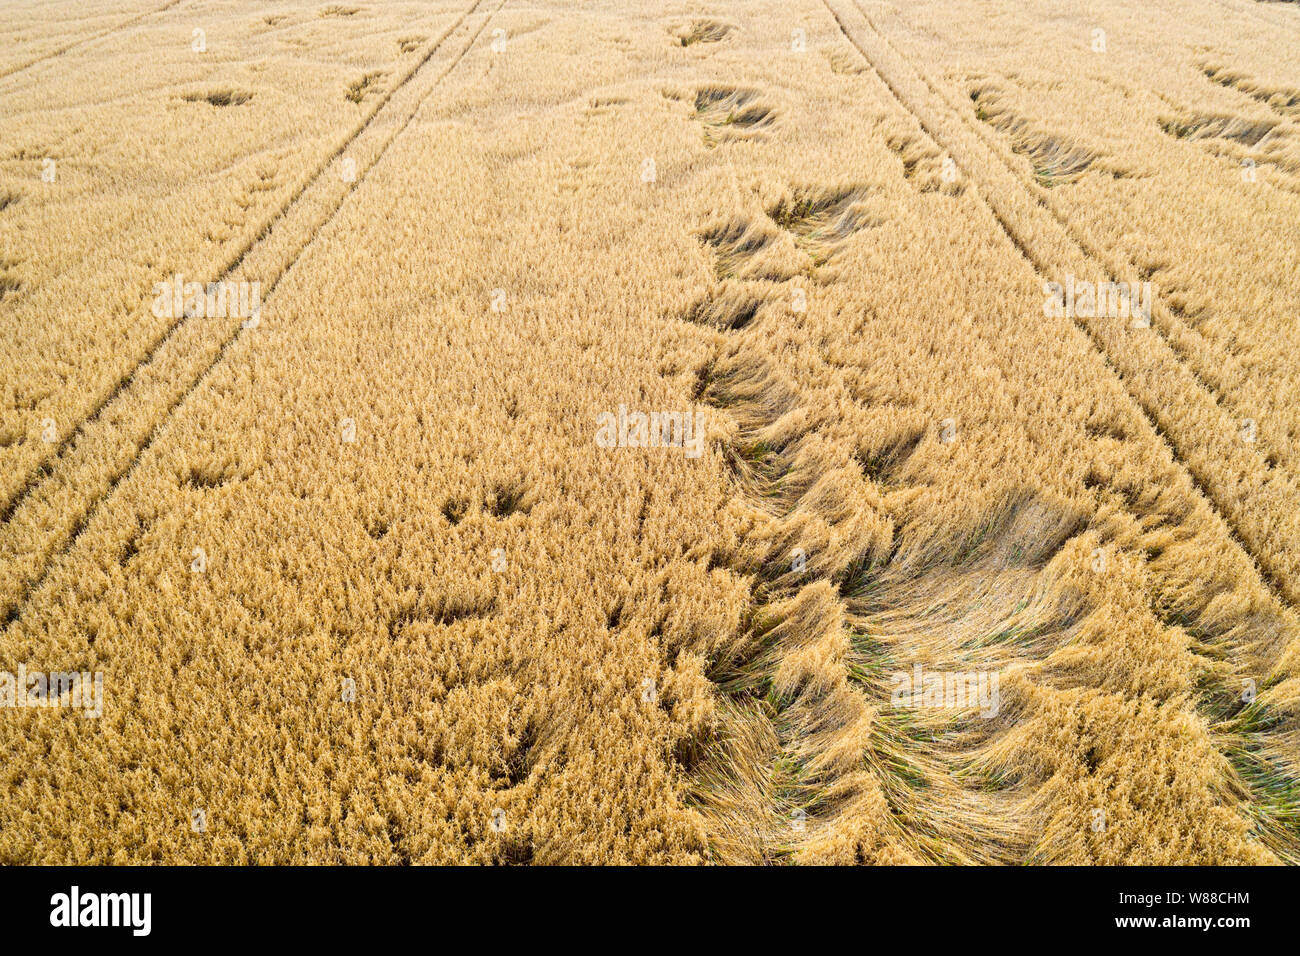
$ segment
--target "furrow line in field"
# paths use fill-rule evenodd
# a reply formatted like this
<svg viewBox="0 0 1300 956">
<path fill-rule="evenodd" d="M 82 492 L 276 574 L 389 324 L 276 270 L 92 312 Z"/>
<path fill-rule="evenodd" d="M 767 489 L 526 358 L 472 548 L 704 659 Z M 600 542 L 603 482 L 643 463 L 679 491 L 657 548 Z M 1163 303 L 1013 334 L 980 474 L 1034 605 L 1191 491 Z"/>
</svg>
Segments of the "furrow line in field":
<svg viewBox="0 0 1300 956">
<path fill-rule="evenodd" d="M 1244 420 L 1252 417 L 1249 409 L 1238 408 L 1238 403 L 1207 380 L 1201 369 L 1215 357 L 1196 353 L 1196 344 L 1188 340 L 1193 338 L 1204 345 L 1182 318 L 1156 297 L 1152 302 L 1150 330 L 1164 341 L 1176 359 L 1182 363 L 1198 386 L 1206 391 L 1226 410 Z M 1117 250 L 1098 245 L 1072 225 L 1068 211 L 1063 209 L 1053 191 L 1021 176 L 1021 186 L 1050 211 L 1064 230 L 1083 251 L 1105 267 L 1110 278 L 1117 281 L 1131 281 L 1142 272 L 1134 262 Z M 925 67 L 908 59 L 883 29 L 875 24 L 864 12 L 864 16 L 883 42 L 913 68 L 933 94 L 943 101 L 955 115 L 967 118 L 967 126 L 983 139 L 1013 173 L 1018 169 L 1017 157 L 1009 141 L 984 122 L 970 122 L 966 113 L 948 90 L 932 79 Z M 882 12 L 880 19 L 904 31 L 909 29 L 896 10 L 890 9 Z M 1259 456 L 1262 465 L 1273 467 L 1257 444 L 1249 447 Z M 1171 108 L 1182 113 L 1191 113 L 1168 97 L 1161 95 Z"/>
<path fill-rule="evenodd" d="M 267 218 L 220 270 L 214 281 L 223 281 L 231 277 L 252 254 L 273 240 L 277 224 L 292 212 L 311 202 L 313 197 L 307 195 L 309 189 L 320 189 L 326 172 L 337 163 L 342 153 L 368 129 L 388 103 L 430 59 L 447 39 L 484 0 L 476 1 L 429 46 L 421 57 L 395 85 L 381 97 L 357 125 L 307 174 L 283 205 Z M 0 522 L 7 522 L 39 484 L 42 477 L 49 475 L 57 462 L 73 444 L 80 439 L 86 427 L 95 422 L 143 370 L 155 362 L 162 351 L 193 317 L 184 313 L 160 333 L 136 364 L 91 410 L 76 426 L 70 429 L 55 443 L 50 455 L 35 468 L 21 487 L 0 510 Z M 325 187 L 333 186 L 339 204 L 348 190 L 340 175 Z"/>
<path fill-rule="evenodd" d="M 1276 642 L 1292 631 L 1295 596 L 1295 556 L 1287 551 L 1288 535 L 1277 530 L 1296 499 L 1293 487 L 1278 476 L 1259 477 L 1260 460 L 1236 442 L 1236 425 L 1161 337 L 1140 338 L 1150 330 L 1126 330 L 1119 321 L 1073 319 L 1113 371 L 1203 502 L 1211 537 L 1231 542 L 1242 563 L 1241 598 L 1261 585 L 1274 609 L 1261 611 L 1280 630 L 1273 634 L 1254 634 L 1244 619 L 1232 627 L 1211 617 L 1188 626 L 1197 639 L 1193 646 L 1215 675 L 1196 706 L 1214 728 L 1217 749 L 1235 770 L 1223 785 L 1249 793 L 1239 812 L 1254 820 L 1252 834 L 1281 859 L 1295 859 L 1297 836 L 1289 801 L 1277 795 L 1295 786 L 1276 757 L 1287 748 L 1286 733 L 1273 728 L 1288 711 L 1285 656 L 1277 658 Z M 1062 281 L 1065 275 L 1093 276 L 1105 260 L 1072 234 L 1046 200 L 1036 197 L 999 151 L 971 136 L 973 120 L 965 120 L 959 110 L 943 110 L 942 97 L 876 28 L 854 0 L 866 29 L 853 30 L 842 12 L 825 0 L 842 32 L 931 139 L 961 166 L 981 200 L 1019 251 L 1044 278 Z M 1244 705 L 1238 693 L 1243 677 L 1257 678 L 1263 665 L 1268 698 Z M 1219 672 L 1214 661 L 1224 654 L 1230 671 Z"/>
<path fill-rule="evenodd" d="M 1235 14 L 1242 14 L 1274 29 L 1281 27 L 1293 27 L 1300 26 L 1300 18 L 1286 15 L 1285 11 L 1280 9 L 1281 17 L 1275 18 L 1267 14 L 1265 10 L 1257 7 L 1257 0 L 1240 0 L 1234 3 L 1229 0 L 1213 0 L 1218 6 Z"/>
<path fill-rule="evenodd" d="M 1217 512 L 1226 529 L 1273 591 L 1293 604 L 1300 601 L 1300 552 L 1278 536 L 1278 526 L 1300 500 L 1300 493 L 1283 474 L 1268 469 L 1250 445 L 1240 439 L 1239 426 L 1164 341 L 1147 329 L 1130 329 L 1122 318 L 1074 319 L 1092 340 L 1155 430 L 1167 442 L 1174 457 Z M 852 15 L 840 0 L 823 0 L 841 31 L 935 144 L 951 156 L 1012 242 L 1044 278 L 1064 284 L 1067 276 L 1124 281 L 1129 277 L 1112 275 L 1105 263 L 1092 256 L 1039 199 L 1032 195 L 1012 168 L 974 132 L 968 121 L 939 98 L 917 71 L 878 32 L 856 1 L 852 9 L 861 24 L 850 24 Z"/>
<path fill-rule="evenodd" d="M 67 551 L 103 502 L 132 471 L 185 399 L 199 386 L 244 331 L 255 335 L 267 327 L 264 314 L 256 325 L 245 327 L 245 320 L 235 316 L 212 328 L 211 320 L 189 315 L 176 322 L 130 375 L 69 438 L 52 468 L 47 464 L 16 501 L 0 534 L 0 619 L 7 625 L 18 619 L 43 580 L 57 550 Z M 283 278 L 339 210 L 354 187 L 364 180 L 397 136 L 401 134 L 436 87 L 461 62 L 505 1 L 487 14 L 441 71 L 419 84 L 407 84 L 484 1 L 477 0 L 443 34 L 352 135 L 323 163 L 317 172 L 250 245 L 221 273 L 220 280 L 260 281 L 270 276 L 264 297 L 269 298 Z M 345 161 L 355 162 L 355 177 L 342 176 Z M 380 114 L 390 102 L 394 108 Z"/>
<path fill-rule="evenodd" d="M 90 43 L 136 24 L 150 17 L 163 13 L 179 4 L 183 0 L 172 0 L 164 5 L 94 34 L 71 42 L 50 53 L 44 54 L 0 73 L 0 79 L 5 79 L 22 72 L 45 61 L 56 58 L 80 46 Z"/>
</svg>

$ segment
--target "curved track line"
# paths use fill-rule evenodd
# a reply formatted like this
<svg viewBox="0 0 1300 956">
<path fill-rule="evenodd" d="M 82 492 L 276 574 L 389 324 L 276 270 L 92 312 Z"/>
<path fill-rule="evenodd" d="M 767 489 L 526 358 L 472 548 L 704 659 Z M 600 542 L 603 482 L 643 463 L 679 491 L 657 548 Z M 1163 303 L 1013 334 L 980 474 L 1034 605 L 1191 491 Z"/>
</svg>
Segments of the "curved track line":
<svg viewBox="0 0 1300 956">
<path fill-rule="evenodd" d="M 30 567 L 4 572 L 0 585 L 19 592 L 3 616 L 5 626 L 19 619 L 47 575 L 56 549 L 65 554 L 102 504 L 133 471 L 179 406 L 220 362 L 244 329 L 236 317 L 206 364 L 196 368 L 214 344 L 188 316 L 171 326 L 148 356 L 72 435 L 57 459 L 68 464 L 33 481 L 13 509 L 2 547 L 12 567 L 17 557 L 27 558 Z M 435 42 L 415 66 L 273 220 L 308 217 L 323 202 L 331 208 L 316 223 L 292 223 L 308 229 L 304 240 L 288 250 L 272 247 L 285 231 L 268 228 L 221 274 L 221 279 L 248 272 L 238 268 L 258 255 L 282 261 L 263 296 L 265 301 L 341 207 L 354 186 L 363 181 L 399 134 L 404 132 L 431 92 L 460 63 L 506 0 L 501 0 L 473 32 L 466 44 L 422 92 L 417 91 L 402 113 L 396 113 L 392 130 L 375 146 L 353 184 L 342 184 L 342 176 L 324 176 L 329 169 L 340 170 L 343 150 L 371 125 L 378 113 L 483 2 L 478 0 Z M 106 457 L 122 462 L 100 489 L 90 490 L 75 474 L 79 467 L 92 469 Z M 135 438 L 118 432 L 141 418 L 141 409 L 158 411 L 146 433 Z M 51 531 L 47 530 L 51 515 L 69 515 L 68 505 L 80 514 Z M 14 555 L 11 546 L 14 539 L 26 544 L 44 537 L 43 546 Z M 133 448 L 128 459 L 112 453 L 124 443 Z M 306 195 L 308 188 L 336 195 Z M 175 382 L 189 382 L 176 390 Z"/>
</svg>

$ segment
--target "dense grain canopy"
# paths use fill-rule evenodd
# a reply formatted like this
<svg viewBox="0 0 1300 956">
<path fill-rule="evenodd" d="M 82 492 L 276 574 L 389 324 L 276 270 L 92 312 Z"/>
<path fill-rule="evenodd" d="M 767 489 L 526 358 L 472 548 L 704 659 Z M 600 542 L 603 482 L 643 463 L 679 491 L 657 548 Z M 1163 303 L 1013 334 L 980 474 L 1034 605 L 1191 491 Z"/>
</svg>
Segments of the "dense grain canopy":
<svg viewBox="0 0 1300 956">
<path fill-rule="evenodd" d="M 1293 67 L 1300 9 L 1245 0 L 1060 5 L 993 0 L 679 2 L 189 0 L 15 1 L 0 11 L 0 826 L 0 863 L 1293 863 L 1300 860 L 1300 325 L 1300 78 Z"/>
</svg>

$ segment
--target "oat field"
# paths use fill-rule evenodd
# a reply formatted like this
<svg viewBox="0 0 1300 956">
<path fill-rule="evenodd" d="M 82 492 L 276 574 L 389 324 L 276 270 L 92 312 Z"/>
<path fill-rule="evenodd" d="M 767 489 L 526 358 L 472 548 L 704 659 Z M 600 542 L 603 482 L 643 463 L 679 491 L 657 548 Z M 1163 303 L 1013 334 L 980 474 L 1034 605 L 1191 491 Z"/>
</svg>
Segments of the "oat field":
<svg viewBox="0 0 1300 956">
<path fill-rule="evenodd" d="M 1300 4 L 1259 0 L 715 0 L 271 0 L 8 0 L 0 15 L 0 863 L 1291 864 L 1300 859 Z"/>
</svg>

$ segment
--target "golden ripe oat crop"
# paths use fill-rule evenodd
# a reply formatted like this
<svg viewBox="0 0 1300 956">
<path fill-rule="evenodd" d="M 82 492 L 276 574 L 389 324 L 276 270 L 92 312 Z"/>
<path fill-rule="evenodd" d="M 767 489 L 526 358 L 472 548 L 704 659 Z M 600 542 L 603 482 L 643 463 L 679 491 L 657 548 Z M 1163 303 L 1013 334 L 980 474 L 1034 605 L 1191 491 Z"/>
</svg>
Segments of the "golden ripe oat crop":
<svg viewBox="0 0 1300 956">
<path fill-rule="evenodd" d="M 0 863 L 1294 863 L 1300 861 L 1300 270 L 1300 78 L 1293 59 L 1300 9 L 1248 0 L 1104 1 L 1064 13 L 1049 4 L 850 0 L 567 4 L 550 0 L 210 3 L 122 0 L 97 7 L 23 0 L 0 15 Z"/>
</svg>

